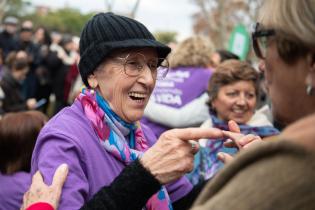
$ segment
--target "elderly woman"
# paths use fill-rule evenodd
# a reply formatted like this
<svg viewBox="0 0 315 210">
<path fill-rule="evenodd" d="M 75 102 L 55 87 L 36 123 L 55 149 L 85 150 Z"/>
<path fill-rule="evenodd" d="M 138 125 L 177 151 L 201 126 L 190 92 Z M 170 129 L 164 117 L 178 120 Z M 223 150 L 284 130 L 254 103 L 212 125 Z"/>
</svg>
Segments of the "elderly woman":
<svg viewBox="0 0 315 210">
<path fill-rule="evenodd" d="M 215 51 L 210 38 L 198 35 L 190 37 L 180 43 L 168 57 L 171 69 L 165 79 L 157 81 L 157 83 L 151 98 L 145 111 L 145 118 L 143 118 L 142 122 L 150 127 L 158 137 L 163 132 L 172 128 L 195 126 L 198 126 L 209 117 L 206 104 L 208 97 L 206 92 L 208 81 L 212 73 L 212 69 L 208 67 L 212 66 L 211 58 L 211 54 Z M 185 107 L 189 104 L 189 108 Z"/>
<path fill-rule="evenodd" d="M 218 66 L 215 72 L 210 79 L 208 87 L 209 101 L 210 119 L 207 120 L 200 126 L 204 128 L 214 127 L 224 130 L 229 130 L 228 121 L 232 120 L 240 125 L 240 132 L 243 134 L 254 134 L 263 137 L 271 136 L 278 134 L 278 130 L 274 128 L 265 115 L 259 112 L 255 112 L 259 92 L 258 81 L 258 74 L 254 68 L 248 63 L 236 60 L 228 60 Z M 207 148 L 201 148 L 200 152 L 195 157 L 195 168 L 188 176 L 194 185 L 201 180 L 211 178 L 223 165 L 216 155 L 220 152 L 225 152 L 233 155 L 237 150 L 233 148 L 228 148 L 224 146 L 222 139 L 217 140 L 200 140 L 201 145 Z"/>
<path fill-rule="evenodd" d="M 261 59 L 261 68 L 266 74 L 268 88 L 274 108 L 274 117 L 288 126 L 279 137 L 285 139 L 274 142 L 268 142 L 241 152 L 237 157 L 210 181 L 194 204 L 191 210 L 211 210 L 218 209 L 249 210 L 253 209 L 264 210 L 274 209 L 281 210 L 293 210 L 298 209 L 311 210 L 315 209 L 314 199 L 315 195 L 315 184 L 314 180 L 315 174 L 314 138 L 315 108 L 314 82 L 315 62 L 315 42 L 314 38 L 315 30 L 315 4 L 308 0 L 280 0 L 276 1 L 266 0 L 260 12 L 259 26 L 253 34 L 254 46 L 258 55 Z M 240 140 L 234 139 L 237 143 L 245 143 Z"/>
<path fill-rule="evenodd" d="M 20 208 L 24 192 L 28 189 L 31 180 L 31 176 L 30 172 L 31 168 L 31 157 L 36 140 L 40 130 L 44 125 L 48 118 L 42 113 L 38 111 L 24 111 L 26 112 L 10 113 L 6 114 L 0 121 L 0 187 L 0 197 L 1 209 L 11 210 L 15 210 Z"/>
<path fill-rule="evenodd" d="M 33 154 L 32 173 L 40 170 L 46 183 L 50 184 L 55 170 L 60 164 L 65 163 L 69 166 L 69 174 L 65 183 L 60 203 L 60 209 L 78 209 L 92 197 L 102 186 L 112 186 L 113 182 L 121 183 L 111 188 L 111 197 L 105 202 L 109 209 L 133 209 L 172 209 L 172 204 L 179 209 L 187 208 L 188 200 L 192 201 L 196 193 L 187 179 L 181 176 L 193 168 L 193 154 L 199 149 L 187 140 L 197 140 L 203 136 L 207 138 L 222 136 L 222 132 L 215 129 L 203 129 L 197 128 L 177 130 L 172 130 L 162 134 L 157 141 L 153 133 L 145 126 L 138 123 L 143 115 L 144 109 L 154 88 L 156 79 L 163 78 L 167 72 L 168 66 L 164 66 L 163 61 L 170 51 L 170 48 L 156 41 L 144 25 L 132 19 L 110 13 L 100 13 L 93 17 L 85 26 L 82 32 L 80 42 L 80 58 L 79 68 L 82 79 L 86 86 L 71 106 L 64 109 L 48 122 L 40 134 Z M 124 168 L 134 163 L 133 170 L 128 175 L 124 173 Z"/>
</svg>

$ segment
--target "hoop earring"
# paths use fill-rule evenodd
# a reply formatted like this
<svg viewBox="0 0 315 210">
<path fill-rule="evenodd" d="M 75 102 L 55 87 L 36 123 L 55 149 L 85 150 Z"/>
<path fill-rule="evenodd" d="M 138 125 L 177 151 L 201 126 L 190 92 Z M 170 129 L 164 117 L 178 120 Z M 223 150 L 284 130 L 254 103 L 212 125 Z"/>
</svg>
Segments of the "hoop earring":
<svg viewBox="0 0 315 210">
<path fill-rule="evenodd" d="M 307 76 L 306 81 L 306 91 L 307 95 L 312 96 L 314 96 L 315 94 L 314 88 L 315 88 L 313 84 L 313 81 L 311 73 L 310 72 Z"/>
</svg>

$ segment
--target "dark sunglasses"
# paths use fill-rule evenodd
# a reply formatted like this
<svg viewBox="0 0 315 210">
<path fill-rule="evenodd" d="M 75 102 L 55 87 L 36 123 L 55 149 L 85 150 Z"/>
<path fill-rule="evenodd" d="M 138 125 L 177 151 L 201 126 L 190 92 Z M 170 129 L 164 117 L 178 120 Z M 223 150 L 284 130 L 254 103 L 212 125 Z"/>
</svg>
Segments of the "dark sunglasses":
<svg viewBox="0 0 315 210">
<path fill-rule="evenodd" d="M 257 22 L 254 27 L 254 31 L 252 33 L 252 42 L 254 51 L 256 56 L 261 59 L 265 59 L 266 55 L 266 51 L 267 45 L 268 37 L 273 36 L 276 34 L 275 30 L 273 29 L 264 29 L 261 24 Z"/>
</svg>

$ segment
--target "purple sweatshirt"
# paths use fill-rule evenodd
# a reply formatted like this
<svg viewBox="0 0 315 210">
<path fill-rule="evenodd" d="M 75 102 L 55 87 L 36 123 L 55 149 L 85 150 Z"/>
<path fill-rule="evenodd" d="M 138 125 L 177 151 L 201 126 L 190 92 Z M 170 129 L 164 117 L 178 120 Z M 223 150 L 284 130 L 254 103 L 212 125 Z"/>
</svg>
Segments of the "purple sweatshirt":
<svg viewBox="0 0 315 210">
<path fill-rule="evenodd" d="M 212 70 L 207 68 L 182 67 L 180 68 L 176 68 L 169 71 L 165 79 L 157 81 L 155 88 L 151 96 L 150 100 L 152 100 L 156 103 L 166 105 L 174 108 L 178 108 L 182 107 L 200 96 L 207 91 L 208 82 L 212 74 Z M 144 124 L 149 126 L 153 131 L 156 136 L 158 136 L 162 133 L 170 128 L 163 125 L 150 120 L 144 116 L 141 121 Z"/>
<path fill-rule="evenodd" d="M 0 209 L 3 210 L 15 210 L 19 209 L 22 205 L 23 197 L 24 193 L 28 190 L 31 182 L 31 177 L 30 173 L 22 172 L 18 172 L 11 175 L 4 175 L 0 173 Z"/>
<path fill-rule="evenodd" d="M 60 164 L 65 163 L 69 164 L 69 173 L 63 189 L 59 210 L 78 209 L 86 202 L 91 199 L 94 194 L 103 186 L 108 186 L 121 171 L 125 167 L 123 163 L 107 152 L 102 146 L 90 122 L 84 114 L 80 102 L 76 100 L 71 107 L 65 108 L 61 111 L 47 123 L 40 133 L 33 153 L 32 162 L 32 175 L 39 169 L 43 175 L 46 183 L 51 184 L 54 172 Z M 171 198 L 172 202 L 176 201 L 191 191 L 192 186 L 186 178 L 182 178 L 173 183 L 166 186 Z M 142 126 L 144 134 L 150 145 L 154 144 L 156 138 L 152 132 L 146 126 Z"/>
</svg>

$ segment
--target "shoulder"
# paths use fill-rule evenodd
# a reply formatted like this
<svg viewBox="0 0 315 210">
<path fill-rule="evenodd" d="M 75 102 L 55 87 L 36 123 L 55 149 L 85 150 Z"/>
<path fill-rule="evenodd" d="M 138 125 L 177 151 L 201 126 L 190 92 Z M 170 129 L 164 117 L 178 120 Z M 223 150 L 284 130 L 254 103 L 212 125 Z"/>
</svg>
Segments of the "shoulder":
<svg viewBox="0 0 315 210">
<path fill-rule="evenodd" d="M 254 114 L 251 118 L 247 123 L 248 125 L 253 126 L 273 126 L 273 125 L 270 118 L 271 115 L 271 111 L 268 105 L 265 105 L 254 113 Z"/>
<path fill-rule="evenodd" d="M 0 193 L 0 199 L 1 207 L 3 207 L 3 209 L 19 209 L 23 198 L 23 194 L 28 190 L 29 186 L 31 183 L 31 176 L 29 173 L 21 172 L 17 172 L 17 173 L 7 176 L 9 175 L 4 175 L 0 173 L 0 184 L 1 188 Z"/>
<path fill-rule="evenodd" d="M 66 135 L 70 135 L 72 134 L 79 135 L 87 130 L 92 129 L 91 123 L 89 121 L 85 116 L 85 115 L 82 108 L 79 103 L 75 102 L 69 107 L 67 107 L 63 109 L 58 113 L 51 119 L 48 122 L 43 129 L 41 133 L 52 133 L 50 132 L 58 133 L 62 133 Z"/>
<path fill-rule="evenodd" d="M 80 156 L 84 155 L 84 151 L 94 146 L 93 141 L 95 137 L 95 134 L 91 124 L 85 116 L 82 109 L 77 104 L 73 104 L 71 107 L 67 107 L 62 110 L 47 123 L 41 131 L 36 142 L 33 154 L 33 160 L 39 159 L 39 156 L 47 156 L 47 154 L 51 154 L 51 156 L 55 156 L 58 154 L 69 153 L 72 151 Z"/>
<path fill-rule="evenodd" d="M 213 123 L 211 118 L 208 119 L 201 124 L 200 127 L 203 128 L 209 128 L 213 127 Z"/>
<path fill-rule="evenodd" d="M 314 177 L 315 157 L 313 153 L 307 151 L 298 145 L 282 140 L 283 141 L 266 143 L 257 147 L 250 148 L 240 153 L 231 164 L 225 166 L 225 168 L 215 176 L 213 180 L 208 184 L 196 203 L 196 206 L 203 206 L 199 209 L 213 208 L 222 209 L 235 209 L 250 210 L 254 205 L 258 209 L 271 209 L 277 206 L 277 209 L 304 209 L 305 206 L 313 205 L 312 208 L 308 207 L 307 209 L 312 209 L 315 205 L 310 201 L 314 199 L 315 193 L 314 186 L 315 182 Z M 292 203 L 289 205 L 296 208 L 288 208 L 288 202 Z M 245 202 L 238 202 L 241 200 Z M 216 199 L 213 198 L 215 195 Z"/>
</svg>

